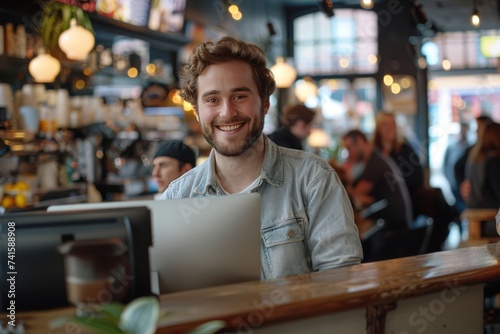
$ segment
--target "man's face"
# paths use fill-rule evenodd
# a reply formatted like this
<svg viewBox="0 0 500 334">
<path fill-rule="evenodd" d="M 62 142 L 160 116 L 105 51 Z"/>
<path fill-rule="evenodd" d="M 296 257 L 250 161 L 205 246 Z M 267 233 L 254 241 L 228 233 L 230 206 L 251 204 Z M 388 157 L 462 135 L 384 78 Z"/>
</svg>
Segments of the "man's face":
<svg viewBox="0 0 500 334">
<path fill-rule="evenodd" d="M 251 72 L 250 65 L 239 61 L 233 61 L 224 63 L 209 65 L 198 78 L 197 117 L 200 123 L 201 129 L 205 138 L 218 153 L 225 156 L 239 156 L 248 150 L 257 140 L 261 136 L 264 124 L 264 117 L 269 107 L 268 101 L 263 106 Z"/>
<path fill-rule="evenodd" d="M 180 164 L 178 160 L 170 157 L 160 156 L 153 159 L 153 170 L 152 175 L 158 185 L 158 191 L 162 193 L 169 185 L 171 182 L 181 176 L 185 172 L 180 168 Z"/>
<path fill-rule="evenodd" d="M 364 157 L 364 143 L 361 139 L 346 138 L 343 140 L 343 144 L 349 153 L 348 160 L 355 163 L 362 161 Z"/>
</svg>

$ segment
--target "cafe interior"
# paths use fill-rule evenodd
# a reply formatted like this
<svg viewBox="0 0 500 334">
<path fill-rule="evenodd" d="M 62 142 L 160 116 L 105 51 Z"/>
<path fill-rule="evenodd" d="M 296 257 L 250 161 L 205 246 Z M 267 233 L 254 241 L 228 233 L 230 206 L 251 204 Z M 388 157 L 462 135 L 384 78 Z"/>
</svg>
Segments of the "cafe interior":
<svg viewBox="0 0 500 334">
<path fill-rule="evenodd" d="M 500 0 L 22 0 L 0 3 L 0 333 L 465 333 L 500 333 L 500 184 L 494 184 L 496 204 L 483 207 L 471 206 L 462 196 L 456 165 L 467 148 L 482 143 L 483 118 L 493 125 L 500 122 Z M 200 199 L 156 200 L 159 189 L 153 174 L 153 157 L 161 145 L 172 140 L 181 140 L 195 152 L 198 167 L 206 161 L 212 148 L 203 135 L 192 105 L 178 94 L 178 69 L 188 61 L 196 44 L 230 36 L 261 47 L 278 86 L 270 99 L 270 108 L 264 120 L 263 134 L 269 135 L 283 127 L 283 115 L 289 106 L 301 104 L 315 111 L 309 135 L 302 141 L 303 149 L 327 161 L 347 188 L 350 181 L 349 154 L 343 135 L 354 128 L 365 134 L 370 143 L 376 135 L 380 114 L 389 114 L 395 122 L 395 135 L 413 149 L 414 163 L 406 164 L 407 178 L 421 172 L 419 188 L 412 194 L 412 223 L 403 230 L 388 230 L 388 222 L 376 215 L 388 205 L 388 197 L 362 207 L 351 197 L 354 218 L 365 257 L 360 264 L 270 279 L 261 279 L 261 245 L 270 242 L 261 230 L 261 198 L 254 193 Z M 285 238 L 297 238 L 295 230 L 287 230 Z"/>
</svg>

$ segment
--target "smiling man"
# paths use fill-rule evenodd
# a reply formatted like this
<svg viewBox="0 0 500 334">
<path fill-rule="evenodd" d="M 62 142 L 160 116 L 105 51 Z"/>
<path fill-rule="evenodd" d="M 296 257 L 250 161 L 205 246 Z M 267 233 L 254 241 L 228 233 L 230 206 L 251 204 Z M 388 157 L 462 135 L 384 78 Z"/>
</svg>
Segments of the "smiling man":
<svg viewBox="0 0 500 334">
<path fill-rule="evenodd" d="M 207 161 L 175 180 L 163 194 L 161 199 L 169 199 L 257 192 L 262 196 L 261 227 L 261 274 L 263 279 L 273 278 L 328 269 L 361 263 L 362 250 L 349 199 L 337 175 L 328 163 L 319 157 L 305 152 L 279 147 L 263 134 L 264 118 L 270 107 L 269 99 L 276 87 L 272 73 L 266 66 L 266 58 L 261 49 L 254 45 L 242 42 L 230 37 L 224 37 L 218 41 L 202 43 L 196 47 L 188 63 L 179 72 L 181 96 L 194 105 L 203 135 L 213 148 Z"/>
</svg>

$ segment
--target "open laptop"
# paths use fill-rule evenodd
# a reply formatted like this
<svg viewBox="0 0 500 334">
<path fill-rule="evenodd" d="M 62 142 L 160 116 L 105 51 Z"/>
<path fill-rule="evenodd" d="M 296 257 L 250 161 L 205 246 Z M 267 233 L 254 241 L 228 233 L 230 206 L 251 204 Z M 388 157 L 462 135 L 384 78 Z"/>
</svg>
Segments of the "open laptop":
<svg viewBox="0 0 500 334">
<path fill-rule="evenodd" d="M 47 211 L 66 211 L 145 206 L 151 210 L 151 219 L 153 238 L 153 246 L 150 250 L 150 257 L 152 293 L 162 294 L 260 279 L 260 228 L 261 198 L 258 193 L 166 200 L 142 200 L 58 205 L 49 207 Z"/>
</svg>

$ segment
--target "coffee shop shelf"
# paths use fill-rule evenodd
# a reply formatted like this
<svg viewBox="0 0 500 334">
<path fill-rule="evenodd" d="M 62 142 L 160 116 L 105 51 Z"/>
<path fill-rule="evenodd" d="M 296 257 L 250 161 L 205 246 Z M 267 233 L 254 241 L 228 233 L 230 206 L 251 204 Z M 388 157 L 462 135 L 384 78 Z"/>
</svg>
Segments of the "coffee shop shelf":
<svg viewBox="0 0 500 334">
<path fill-rule="evenodd" d="M 13 213 L 23 211 L 27 211 L 38 210 L 45 211 L 47 207 L 54 205 L 73 204 L 86 202 L 88 198 L 87 191 L 87 185 L 84 183 L 76 183 L 71 185 L 61 186 L 56 188 L 48 189 L 39 188 L 30 190 L 30 195 L 31 199 L 28 205 L 22 208 L 10 208 L 6 209 L 6 213 Z"/>
</svg>

